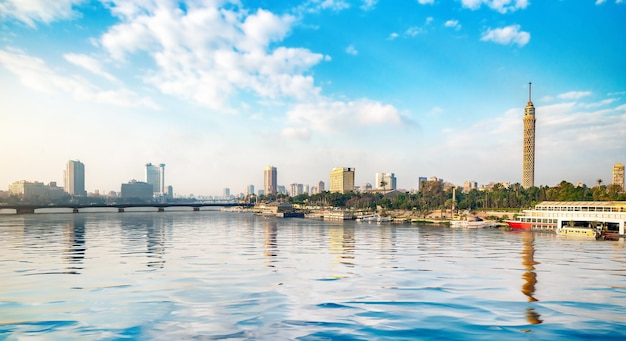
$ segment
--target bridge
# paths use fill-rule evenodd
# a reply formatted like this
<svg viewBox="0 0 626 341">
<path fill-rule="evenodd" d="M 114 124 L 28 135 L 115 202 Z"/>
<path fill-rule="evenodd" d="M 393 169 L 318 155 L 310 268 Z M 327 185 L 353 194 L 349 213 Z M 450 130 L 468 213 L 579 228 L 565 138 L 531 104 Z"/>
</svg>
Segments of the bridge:
<svg viewBox="0 0 626 341">
<path fill-rule="evenodd" d="M 54 205 L 50 204 L 44 205 L 6 205 L 0 206 L 0 209 L 14 209 L 17 214 L 34 214 L 37 209 L 72 209 L 72 213 L 80 213 L 81 209 L 92 208 L 110 208 L 117 209 L 117 212 L 123 212 L 129 208 L 156 208 L 158 212 L 164 212 L 166 208 L 179 207 L 188 207 L 195 211 L 199 211 L 201 207 L 252 207 L 253 204 L 229 202 L 195 202 L 191 203 L 155 203 L 133 204 L 64 204 Z"/>
</svg>

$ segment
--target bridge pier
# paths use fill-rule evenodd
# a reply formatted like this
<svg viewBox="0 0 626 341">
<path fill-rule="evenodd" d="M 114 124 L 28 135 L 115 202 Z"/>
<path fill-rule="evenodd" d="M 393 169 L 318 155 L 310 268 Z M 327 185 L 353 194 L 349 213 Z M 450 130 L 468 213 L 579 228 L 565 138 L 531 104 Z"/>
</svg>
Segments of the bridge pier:
<svg viewBox="0 0 626 341">
<path fill-rule="evenodd" d="M 75 213 L 79 213 L 79 209 L 77 208 L 73 208 L 73 211 L 71 212 Z"/>
<path fill-rule="evenodd" d="M 166 210 L 162 207 L 159 207 L 158 210 L 158 212 L 163 212 Z"/>
<path fill-rule="evenodd" d="M 16 208 L 16 214 L 20 215 L 21 214 L 34 214 L 35 210 L 36 209 L 32 208 L 28 207 L 30 208 Z"/>
<path fill-rule="evenodd" d="M 200 208 L 198 207 L 193 207 L 193 211 L 200 211 Z"/>
<path fill-rule="evenodd" d="M 124 212 L 124 208 L 118 208 L 118 212 L 120 213 Z"/>
</svg>

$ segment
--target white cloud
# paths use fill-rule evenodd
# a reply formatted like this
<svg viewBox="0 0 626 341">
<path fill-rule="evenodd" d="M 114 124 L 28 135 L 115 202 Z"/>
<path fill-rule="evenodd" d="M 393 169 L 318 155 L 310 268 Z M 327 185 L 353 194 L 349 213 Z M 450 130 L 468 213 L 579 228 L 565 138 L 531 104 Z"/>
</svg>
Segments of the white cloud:
<svg viewBox="0 0 626 341">
<path fill-rule="evenodd" d="M 361 9 L 366 10 L 370 10 L 374 8 L 378 1 L 379 0 L 363 0 L 363 4 L 361 5 Z"/>
<path fill-rule="evenodd" d="M 358 50 L 352 45 L 349 45 L 345 50 L 346 53 L 352 55 L 356 55 L 358 54 Z"/>
<path fill-rule="evenodd" d="M 458 20 L 447 20 L 444 25 L 447 27 L 453 28 L 458 31 L 459 30 L 461 29 L 461 25 Z"/>
<path fill-rule="evenodd" d="M 430 4 L 434 4 L 434 0 L 418 0 L 418 3 L 422 5 Z"/>
<path fill-rule="evenodd" d="M 606 0 L 596 0 L 595 5 L 600 5 L 606 2 Z"/>
<path fill-rule="evenodd" d="M 512 44 L 516 44 L 521 47 L 527 44 L 530 40 L 530 33 L 524 31 L 520 31 L 520 25 L 510 25 L 502 28 L 490 29 L 483 33 L 480 41 L 491 41 L 500 44 L 505 45 Z"/>
<path fill-rule="evenodd" d="M 569 99 L 567 100 L 577 99 L 591 95 L 591 91 L 571 91 L 566 93 L 560 94 L 559 93 L 558 98 L 563 99 Z"/>
<path fill-rule="evenodd" d="M 81 78 L 76 76 L 69 76 L 53 70 L 48 67 L 44 61 L 38 58 L 30 56 L 19 50 L 0 50 L 0 63 L 8 70 L 17 76 L 22 84 L 32 89 L 46 93 L 55 93 L 59 90 L 70 94 L 76 99 L 82 101 L 107 104 L 126 107 L 145 107 L 154 109 L 158 109 L 157 105 L 153 103 L 151 99 L 139 96 L 135 93 L 127 89 L 104 90 Z"/>
<path fill-rule="evenodd" d="M 395 32 L 392 32 L 387 39 L 389 40 L 393 40 L 399 37 L 399 34 Z"/>
<path fill-rule="evenodd" d="M 125 9 L 120 23 L 112 27 L 100 39 L 101 44 L 114 59 L 123 60 L 130 54 L 144 53 L 152 59 L 155 64 L 143 78 L 164 93 L 177 96 L 216 110 L 230 110 L 230 99 L 240 92 L 248 92 L 257 97 L 275 99 L 289 98 L 302 99 L 317 95 L 321 90 L 314 85 L 314 78 L 306 73 L 315 65 L 329 57 L 301 48 L 272 47 L 273 43 L 280 42 L 288 35 L 296 19 L 290 15 L 279 16 L 262 9 L 252 13 L 238 7 L 218 8 L 210 3 L 188 7 L 185 13 L 160 4 L 148 4 L 140 11 L 134 9 Z M 315 3 L 320 6 L 338 5 L 339 2 L 326 1 Z"/>
<path fill-rule="evenodd" d="M 86 0 L 3 0 L 0 4 L 0 18 L 11 17 L 23 22 L 31 27 L 35 27 L 37 22 L 49 23 L 57 20 L 70 18 L 77 15 L 73 8 Z"/>
<path fill-rule="evenodd" d="M 424 32 L 422 28 L 416 26 L 408 28 L 405 32 L 405 34 L 409 36 L 414 37 Z"/>
<path fill-rule="evenodd" d="M 114 76 L 106 72 L 102 67 L 101 63 L 97 60 L 89 56 L 81 54 L 73 54 L 69 53 L 62 56 L 69 62 L 87 70 L 95 74 L 103 77 L 109 80 L 114 81 L 117 79 Z"/>
<path fill-rule="evenodd" d="M 288 127 L 283 130 L 283 135 L 294 137 L 308 136 L 313 132 L 321 132 L 326 133 L 352 131 L 365 126 L 388 125 L 401 125 L 403 120 L 396 108 L 391 105 L 387 105 L 367 99 L 361 99 L 353 101 L 334 101 L 327 99 L 320 98 L 318 102 L 297 104 L 287 114 L 287 123 Z"/>
<path fill-rule="evenodd" d="M 340 11 L 350 8 L 350 4 L 344 0 L 309 0 L 299 7 L 299 9 L 309 12 L 318 12 L 323 10 Z M 370 1 L 364 0 L 364 7 Z"/>
<path fill-rule="evenodd" d="M 461 0 L 462 6 L 469 9 L 476 10 L 480 8 L 484 4 L 488 6 L 488 7 L 501 13 L 504 13 L 516 11 L 520 9 L 525 9 L 528 5 L 528 0 Z"/>
</svg>

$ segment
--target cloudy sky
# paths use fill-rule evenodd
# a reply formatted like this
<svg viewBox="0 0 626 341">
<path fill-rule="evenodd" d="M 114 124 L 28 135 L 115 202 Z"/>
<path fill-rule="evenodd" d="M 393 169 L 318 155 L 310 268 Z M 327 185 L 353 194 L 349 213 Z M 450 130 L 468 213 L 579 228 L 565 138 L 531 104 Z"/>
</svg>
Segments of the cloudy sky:
<svg viewBox="0 0 626 341">
<path fill-rule="evenodd" d="M 528 99 L 528 84 L 531 80 L 537 119 L 535 184 L 552 186 L 563 180 L 594 185 L 599 177 L 609 184 L 612 165 L 626 160 L 626 0 L 533 1 L 521 0 L 300 0 L 289 1 L 163 0 L 0 0 L 0 143 L 3 152 L 0 188 L 19 180 L 63 183 L 63 170 L 68 159 L 85 162 L 87 191 L 119 191 L 121 183 L 134 179 L 143 180 L 145 163 L 166 163 L 166 181 L 178 194 L 219 195 L 226 186 L 234 193 L 244 192 L 247 184 L 262 188 L 264 166 L 277 166 L 279 185 L 328 183 L 332 167 L 355 167 L 357 184 L 374 183 L 376 172 L 394 172 L 400 188 L 415 189 L 418 176 L 435 176 L 459 185 L 470 179 L 482 185 L 491 181 L 521 182 L 523 109 Z"/>
</svg>

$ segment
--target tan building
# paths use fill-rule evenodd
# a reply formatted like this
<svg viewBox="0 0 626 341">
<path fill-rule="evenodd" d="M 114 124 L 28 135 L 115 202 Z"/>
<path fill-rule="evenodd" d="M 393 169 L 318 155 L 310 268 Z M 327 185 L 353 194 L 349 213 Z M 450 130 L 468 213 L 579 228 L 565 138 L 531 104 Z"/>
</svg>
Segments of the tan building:
<svg viewBox="0 0 626 341">
<path fill-rule="evenodd" d="M 343 194 L 354 190 L 355 168 L 343 168 L 335 168 L 331 171 L 330 176 L 330 192 L 338 192 Z"/>
<path fill-rule="evenodd" d="M 267 195 L 276 195 L 277 193 L 278 188 L 277 183 L 277 171 L 276 167 L 270 166 L 268 166 L 264 168 L 264 194 Z"/>
<path fill-rule="evenodd" d="M 535 124 L 536 120 L 535 115 L 535 109 L 531 99 L 531 87 L 532 83 L 529 83 L 529 99 L 524 111 L 523 126 L 523 158 L 522 181 L 522 187 L 527 188 L 534 187 L 535 142 Z"/>
<path fill-rule="evenodd" d="M 31 182 L 23 180 L 12 183 L 9 186 L 8 191 L 10 195 L 16 195 L 26 200 L 37 199 L 48 200 L 61 198 L 64 194 L 63 188 L 56 186 L 56 182 L 51 182 L 48 186 L 41 182 Z"/>
<path fill-rule="evenodd" d="M 621 189 L 621 191 L 624 191 L 625 187 L 625 167 L 624 165 L 620 163 L 616 163 L 613 167 L 612 176 L 612 184 L 614 185 L 618 185 Z"/>
</svg>

